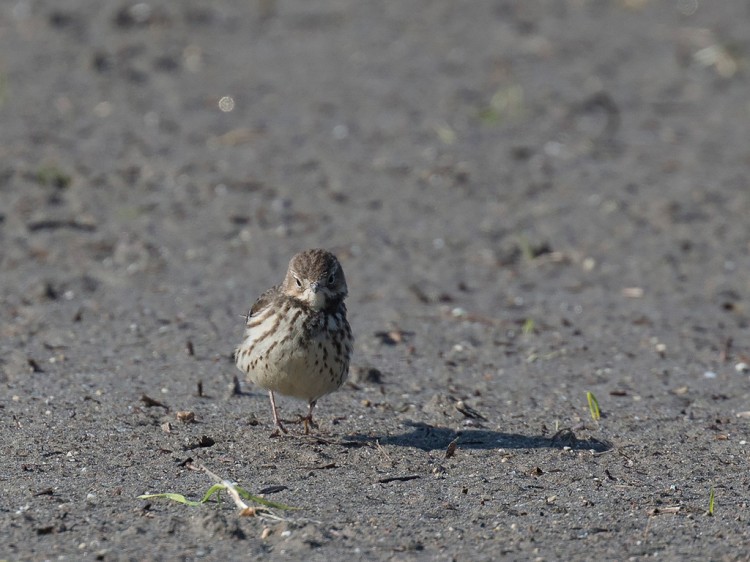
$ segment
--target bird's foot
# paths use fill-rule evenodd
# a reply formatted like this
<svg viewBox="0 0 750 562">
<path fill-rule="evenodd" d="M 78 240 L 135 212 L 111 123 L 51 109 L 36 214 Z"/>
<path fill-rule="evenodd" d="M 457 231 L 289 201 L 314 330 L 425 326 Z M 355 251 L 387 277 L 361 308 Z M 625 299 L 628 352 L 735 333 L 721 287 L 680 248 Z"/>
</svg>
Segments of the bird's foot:
<svg viewBox="0 0 750 562">
<path fill-rule="evenodd" d="M 288 434 L 288 430 L 284 427 L 280 420 L 278 420 L 275 424 L 275 428 L 271 434 L 270 433 L 269 438 L 274 438 L 279 437 L 283 434 Z"/>
<path fill-rule="evenodd" d="M 313 420 L 312 416 L 308 414 L 305 416 L 299 415 L 296 419 L 292 420 L 284 420 L 285 423 L 290 424 L 300 424 L 304 425 L 304 432 L 307 436 L 310 432 L 310 428 L 316 429 L 320 428 L 317 422 Z"/>
<path fill-rule="evenodd" d="M 308 435 L 310 432 L 310 428 L 318 429 L 319 427 L 317 423 L 313 419 L 311 415 L 302 417 L 302 422 L 304 425 L 305 435 Z"/>
</svg>

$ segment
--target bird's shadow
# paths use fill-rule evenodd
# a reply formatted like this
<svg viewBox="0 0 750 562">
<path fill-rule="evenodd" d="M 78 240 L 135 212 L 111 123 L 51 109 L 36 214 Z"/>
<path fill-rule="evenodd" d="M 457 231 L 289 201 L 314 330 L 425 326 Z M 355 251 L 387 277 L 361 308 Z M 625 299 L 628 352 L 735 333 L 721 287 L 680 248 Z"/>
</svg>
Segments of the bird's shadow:
<svg viewBox="0 0 750 562">
<path fill-rule="evenodd" d="M 353 441 L 366 442 L 375 442 L 397 446 L 417 448 L 426 451 L 445 449 L 453 442 L 460 448 L 485 450 L 496 449 L 530 449 L 541 448 L 562 449 L 566 447 L 574 449 L 592 450 L 596 452 L 604 452 L 613 448 L 610 443 L 594 438 L 578 439 L 572 429 L 565 428 L 550 436 L 530 436 L 519 434 L 507 433 L 484 429 L 469 429 L 458 431 L 449 428 L 433 426 L 422 422 L 407 422 L 410 431 L 395 435 L 388 435 L 379 437 L 360 435 L 350 436 Z"/>
</svg>

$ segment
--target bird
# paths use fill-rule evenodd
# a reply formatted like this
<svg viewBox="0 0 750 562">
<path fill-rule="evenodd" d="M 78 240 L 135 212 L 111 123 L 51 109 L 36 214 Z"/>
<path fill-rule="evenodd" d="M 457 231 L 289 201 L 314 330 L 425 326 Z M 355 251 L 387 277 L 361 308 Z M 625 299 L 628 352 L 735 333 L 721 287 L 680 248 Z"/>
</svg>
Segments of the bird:
<svg viewBox="0 0 750 562">
<path fill-rule="evenodd" d="M 314 407 L 320 398 L 339 389 L 347 378 L 354 340 L 344 301 L 348 294 L 346 279 L 342 267 L 334 254 L 324 249 L 316 248 L 302 251 L 291 257 L 283 282 L 263 292 L 253 305 L 247 315 L 243 339 L 234 352 L 235 365 L 244 373 L 249 381 L 268 391 L 275 428 L 272 437 L 288 432 L 280 419 L 275 399 L 275 393 L 303 400 L 308 403 L 308 414 L 301 419 L 307 435 L 312 427 L 318 427 L 313 420 Z"/>
</svg>

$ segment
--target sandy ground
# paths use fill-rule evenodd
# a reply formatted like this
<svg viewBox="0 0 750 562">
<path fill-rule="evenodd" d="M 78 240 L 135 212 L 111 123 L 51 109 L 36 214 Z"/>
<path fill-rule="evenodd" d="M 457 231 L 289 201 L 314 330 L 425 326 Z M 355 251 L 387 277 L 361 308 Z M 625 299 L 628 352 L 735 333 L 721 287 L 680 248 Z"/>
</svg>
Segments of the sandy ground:
<svg viewBox="0 0 750 562">
<path fill-rule="evenodd" d="M 183 560 L 202 559 L 373 560 L 747 560 L 750 541 L 750 377 L 741 364 L 750 362 L 750 243 L 748 9 L 747 2 L 635 1 L 391 1 L 383 2 L 236 0 L 160 2 L 13 0 L 0 4 L 0 534 L 0 560 Z M 350 285 L 350 319 L 357 338 L 351 384 L 320 402 L 318 434 L 270 440 L 271 418 L 266 394 L 246 383 L 235 393 L 230 353 L 241 337 L 244 313 L 261 290 L 280 281 L 291 254 L 320 245 L 338 253 Z M 232 502 L 191 507 L 141 494 L 174 491 L 197 501 L 213 483 L 198 465 L 269 499 L 302 509 L 241 518 Z M 304 412 L 304 404 L 281 398 L 285 418 Z M 597 397 L 603 417 L 593 420 L 585 393 Z"/>
</svg>

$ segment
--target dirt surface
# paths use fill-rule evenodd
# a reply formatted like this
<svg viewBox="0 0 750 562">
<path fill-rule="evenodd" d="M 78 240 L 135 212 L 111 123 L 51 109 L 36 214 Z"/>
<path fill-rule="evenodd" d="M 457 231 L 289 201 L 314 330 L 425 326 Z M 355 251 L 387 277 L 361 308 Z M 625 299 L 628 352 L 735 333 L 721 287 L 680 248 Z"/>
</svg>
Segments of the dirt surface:
<svg viewBox="0 0 750 562">
<path fill-rule="evenodd" d="M 747 559 L 750 542 L 750 380 L 741 363 L 750 363 L 750 214 L 747 2 L 632 1 L 223 1 L 140 2 L 14 0 L 0 4 L 0 421 L 0 560 L 166 560 L 181 559 L 396 560 Z M 234 393 L 231 352 L 242 336 L 243 315 L 262 290 L 280 281 L 292 253 L 318 245 L 338 253 L 350 285 L 349 317 L 357 338 L 351 384 L 319 402 L 317 435 L 269 439 L 271 416 L 266 394 L 247 384 Z M 213 483 L 198 464 L 271 500 L 302 508 L 268 517 L 239 517 L 232 501 L 194 507 L 138 495 L 174 491 L 197 501 Z M 284 418 L 303 413 L 306 405 L 281 398 Z M 596 396 L 604 417 L 593 420 L 585 393 Z"/>
</svg>

